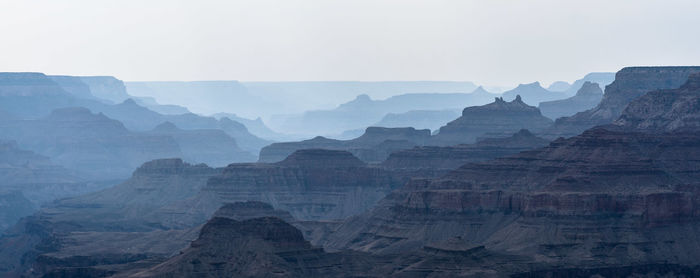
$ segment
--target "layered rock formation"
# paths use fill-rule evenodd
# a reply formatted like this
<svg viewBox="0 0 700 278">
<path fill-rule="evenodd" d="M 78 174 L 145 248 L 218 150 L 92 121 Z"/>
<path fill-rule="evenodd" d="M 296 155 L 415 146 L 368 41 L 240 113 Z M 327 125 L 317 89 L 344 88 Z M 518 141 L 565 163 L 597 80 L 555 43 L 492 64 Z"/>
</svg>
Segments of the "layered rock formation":
<svg viewBox="0 0 700 278">
<path fill-rule="evenodd" d="M 512 101 L 518 96 L 522 97 L 523 102 L 533 106 L 537 106 L 540 102 L 551 101 L 565 98 L 567 96 L 561 92 L 557 92 L 549 91 L 541 86 L 539 82 L 535 82 L 528 84 L 520 84 L 515 88 L 511 90 L 504 92 L 502 96 L 504 100 L 508 101 Z"/>
<path fill-rule="evenodd" d="M 242 150 L 238 146 L 235 140 L 229 136 L 222 130 L 212 129 L 183 130 L 169 122 L 165 122 L 152 130 L 147 134 L 166 136 L 172 137 L 178 144 L 182 153 L 182 158 L 188 162 L 199 163 L 205 163 L 211 166 L 218 167 L 222 167 L 234 162 L 250 162 L 256 160 L 256 156 Z"/>
<path fill-rule="evenodd" d="M 363 135 L 357 138 L 350 140 L 338 140 L 330 139 L 319 136 L 312 139 L 298 142 L 275 143 L 265 147 L 260 152 L 259 162 L 274 162 L 281 161 L 297 150 L 317 148 L 315 149 L 343 150 L 350 151 L 363 161 L 370 162 L 379 162 L 384 160 L 391 152 L 415 146 L 424 145 L 430 138 L 430 130 L 417 130 L 413 128 L 394 128 L 368 127 Z"/>
<path fill-rule="evenodd" d="M 436 247 L 429 247 L 419 251 L 398 255 L 386 255 L 382 256 L 354 251 L 348 251 L 329 253 L 320 248 L 312 246 L 295 227 L 276 217 L 265 217 L 242 220 L 234 220 L 229 218 L 215 217 L 204 225 L 198 238 L 179 254 L 160 264 L 146 269 L 119 273 L 114 277 L 202 277 L 203 273 L 207 277 L 269 277 L 273 276 L 290 277 L 387 277 L 391 276 L 410 277 L 435 276 L 495 276 L 507 269 L 512 271 L 519 268 L 513 263 L 523 263 L 521 258 L 490 252 L 479 246 L 467 249 L 455 249 Z"/>
<path fill-rule="evenodd" d="M 541 102 L 538 107 L 541 111 L 543 115 L 551 119 L 555 119 L 566 116 L 570 116 L 579 112 L 591 109 L 598 105 L 603 97 L 603 93 L 598 84 L 596 83 L 585 82 L 577 92 L 575 96 L 565 99 L 545 102 Z"/>
<path fill-rule="evenodd" d="M 288 211 L 296 218 L 303 220 L 340 219 L 362 212 L 371 207 L 393 189 L 401 185 L 402 180 L 379 168 L 368 166 L 348 152 L 335 150 L 308 149 L 297 151 L 281 162 L 270 164 L 230 164 L 221 175 L 211 178 L 204 189 L 202 198 L 211 198 L 207 202 L 227 203 L 250 200 L 260 201 L 272 204 L 276 208 Z"/>
<path fill-rule="evenodd" d="M 467 163 L 478 162 L 484 161 L 542 147 L 547 145 L 549 141 L 538 137 L 526 130 L 521 130 L 510 137 L 500 138 L 488 138 L 473 144 L 465 144 L 445 147 L 431 146 L 424 146 L 398 151 L 391 154 L 387 160 L 382 163 L 382 167 L 396 171 L 401 171 L 412 172 L 412 177 L 438 177 Z"/>
<path fill-rule="evenodd" d="M 133 263 L 150 265 L 172 255 L 195 239 L 201 223 L 212 215 L 199 216 L 199 222 L 179 229 L 168 229 L 164 227 L 168 222 L 184 216 L 171 214 L 161 208 L 194 196 L 205 184 L 208 178 L 220 173 L 220 169 L 209 168 L 205 165 L 190 165 L 179 159 L 167 159 L 148 162 L 137 169 L 128 181 L 110 188 L 82 196 L 64 199 L 43 208 L 37 214 L 26 218 L 6 232 L 0 239 L 0 276 L 6 277 L 23 276 L 41 276 L 55 269 L 96 272 L 93 266 L 106 266 L 112 270 Z"/>
<path fill-rule="evenodd" d="M 680 89 L 654 92 L 632 101 L 616 126 L 594 128 L 572 138 L 556 140 L 544 148 L 486 162 L 465 165 L 440 179 L 416 180 L 382 200 L 375 209 L 340 226 L 326 246 L 332 248 L 348 248 L 379 253 L 402 253 L 433 244 L 448 244 L 452 246 L 483 245 L 487 250 L 531 258 L 530 271 L 545 271 L 540 273 L 562 273 L 548 269 L 599 268 L 611 265 L 618 267 L 652 266 L 656 264 L 675 264 L 682 266 L 696 266 L 700 241 L 695 235 L 700 227 L 700 212 L 698 182 L 700 165 L 698 160 L 700 135 L 694 128 L 686 129 L 695 126 L 695 96 L 700 95 L 700 75 L 696 75 Z"/>
<path fill-rule="evenodd" d="M 431 140 L 431 144 L 448 146 L 449 145 L 472 143 L 479 137 L 503 137 L 508 136 L 522 129 L 527 129 L 535 133 L 550 126 L 552 121 L 542 115 L 540 111 L 535 107 L 525 104 L 519 96 L 516 96 L 514 100 L 510 102 L 503 101 L 503 98 L 496 98 L 495 102 L 481 106 L 468 107 L 463 110 L 462 116 L 455 120 L 440 128 L 439 132 Z"/>
<path fill-rule="evenodd" d="M 576 135 L 591 127 L 598 125 L 610 124 L 619 117 L 621 113 L 632 100 L 649 92 L 659 89 L 671 89 L 678 88 L 687 81 L 689 75 L 693 73 L 700 72 L 700 67 L 629 67 L 623 69 L 616 73 L 615 81 L 605 88 L 605 93 L 603 98 L 599 104 L 594 108 L 576 114 L 570 117 L 561 118 L 556 121 L 553 127 L 542 134 L 552 138 L 562 136 L 567 137 Z"/>
</svg>

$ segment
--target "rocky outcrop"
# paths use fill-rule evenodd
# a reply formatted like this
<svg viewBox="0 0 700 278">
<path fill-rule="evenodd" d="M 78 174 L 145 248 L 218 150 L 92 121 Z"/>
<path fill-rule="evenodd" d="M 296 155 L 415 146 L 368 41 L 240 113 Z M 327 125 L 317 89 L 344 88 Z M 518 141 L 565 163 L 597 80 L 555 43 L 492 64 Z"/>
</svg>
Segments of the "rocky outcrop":
<svg viewBox="0 0 700 278">
<path fill-rule="evenodd" d="M 393 189 L 402 184 L 402 179 L 394 177 L 388 172 L 376 167 L 370 167 L 347 151 L 313 149 L 297 151 L 283 161 L 272 164 L 230 164 L 221 175 L 211 178 L 204 189 L 202 198 L 213 198 L 209 202 L 228 203 L 251 200 L 265 202 L 271 204 L 276 208 L 288 211 L 298 220 L 341 219 L 361 212 L 371 207 L 380 199 Z"/>
<path fill-rule="evenodd" d="M 439 132 L 431 140 L 431 144 L 447 146 L 451 145 L 471 143 L 475 142 L 478 137 L 506 137 L 522 129 L 527 129 L 535 133 L 548 127 L 552 121 L 542 115 L 536 107 L 526 105 L 518 95 L 513 101 L 507 102 L 500 98 L 496 98 L 495 102 L 482 106 L 467 107 L 462 111 L 462 116 L 440 128 Z"/>
<path fill-rule="evenodd" d="M 508 101 L 512 101 L 519 95 L 523 102 L 533 106 L 537 106 L 541 102 L 557 100 L 565 98 L 567 96 L 561 92 L 556 92 L 550 91 L 542 87 L 539 82 L 536 82 L 528 84 L 520 84 L 515 88 L 511 90 L 504 92 L 502 96 L 504 100 Z"/>
<path fill-rule="evenodd" d="M 415 148 L 398 151 L 391 154 L 388 159 L 381 164 L 384 167 L 393 171 L 402 171 L 413 172 L 412 177 L 438 177 L 443 175 L 450 171 L 454 170 L 467 163 L 479 162 L 515 154 L 524 151 L 539 148 L 547 145 L 549 141 L 538 137 L 534 135 L 527 130 L 521 130 L 510 137 L 502 138 L 488 138 L 473 144 L 465 144 L 445 147 L 431 146 L 415 147 Z"/>
<path fill-rule="evenodd" d="M 319 136 L 312 139 L 298 142 L 275 143 L 263 148 L 260 152 L 259 162 L 276 162 L 284 159 L 295 151 L 305 149 L 318 149 L 341 150 L 349 151 L 364 161 L 369 162 L 382 162 L 392 152 L 401 149 L 424 145 L 430 138 L 430 130 L 417 130 L 413 128 L 394 128 L 368 127 L 363 135 L 357 138 L 350 140 L 338 140 L 330 139 Z"/>
<path fill-rule="evenodd" d="M 566 116 L 570 116 L 579 112 L 591 109 L 598 105 L 603 97 L 603 93 L 598 84 L 587 82 L 582 85 L 582 87 L 577 91 L 575 96 L 566 99 L 553 101 L 541 102 L 538 106 L 543 115 L 551 119 L 555 119 Z"/>
<path fill-rule="evenodd" d="M 552 138 L 561 136 L 568 137 L 577 135 L 589 128 L 599 125 L 610 124 L 619 117 L 621 113 L 632 100 L 643 95 L 648 92 L 660 89 L 672 89 L 677 88 L 684 84 L 692 73 L 700 72 L 700 67 L 629 67 L 623 69 L 616 73 L 615 81 L 606 87 L 603 99 L 596 107 L 576 114 L 570 117 L 561 118 L 556 120 L 553 127 L 542 133 L 542 135 Z"/>
<path fill-rule="evenodd" d="M 591 129 L 578 136 L 554 141 L 547 147 L 485 162 L 467 164 L 441 178 L 414 181 L 383 199 L 374 209 L 341 225 L 326 244 L 328 248 L 349 248 L 377 253 L 404 253 L 434 244 L 456 246 L 483 245 L 487 250 L 531 258 L 530 271 L 549 271 L 561 268 L 601 268 L 607 266 L 637 266 L 661 264 L 695 265 L 700 243 L 694 235 L 700 228 L 700 193 L 697 189 L 700 165 L 698 161 L 700 133 L 693 129 L 674 128 L 678 122 L 694 118 L 694 94 L 700 95 L 700 90 L 692 79 L 679 90 L 662 90 L 634 100 L 620 118 L 618 125 Z M 687 126 L 692 127 L 694 120 L 689 120 Z"/>
<path fill-rule="evenodd" d="M 648 132 L 700 131 L 700 73 L 697 73 L 690 76 L 685 84 L 677 89 L 661 90 L 650 92 L 636 99 L 626 107 L 619 119 L 612 123 L 616 126 L 628 130 L 642 130 Z"/>
<path fill-rule="evenodd" d="M 587 74 L 582 78 L 575 81 L 564 93 L 568 96 L 573 96 L 582 88 L 584 84 L 588 82 L 593 83 L 597 83 L 601 89 L 603 89 L 615 80 L 615 72 L 592 72 Z"/>
<path fill-rule="evenodd" d="M 151 130 L 148 134 L 172 137 L 178 144 L 182 153 L 182 158 L 187 161 L 195 163 L 204 163 L 216 167 L 222 167 L 231 163 L 242 162 L 251 162 L 256 160 L 255 156 L 240 149 L 235 140 L 228 135 L 223 130 L 212 129 L 182 130 L 170 122 L 166 122 Z"/>
</svg>

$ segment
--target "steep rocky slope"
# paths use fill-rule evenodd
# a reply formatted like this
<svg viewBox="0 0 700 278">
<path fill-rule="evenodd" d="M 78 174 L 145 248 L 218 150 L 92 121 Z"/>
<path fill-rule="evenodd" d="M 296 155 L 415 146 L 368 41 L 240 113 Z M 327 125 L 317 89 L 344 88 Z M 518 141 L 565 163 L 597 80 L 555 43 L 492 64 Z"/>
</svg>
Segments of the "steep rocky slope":
<svg viewBox="0 0 700 278">
<path fill-rule="evenodd" d="M 543 135 L 553 138 L 561 136 L 568 137 L 577 135 L 587 129 L 597 125 L 610 124 L 619 117 L 621 113 L 632 100 L 649 92 L 660 89 L 671 89 L 678 88 L 686 82 L 690 74 L 700 72 L 700 67 L 629 67 L 623 69 L 616 73 L 614 82 L 606 86 L 604 96 L 600 103 L 592 109 L 577 113 L 574 116 L 557 119 L 553 127 L 542 133 Z"/>
<path fill-rule="evenodd" d="M 616 125 L 591 129 L 578 136 L 554 141 L 547 147 L 485 162 L 465 165 L 440 179 L 416 180 L 382 200 L 376 208 L 341 225 L 326 246 L 330 248 L 348 248 L 379 253 L 400 253 L 418 249 L 427 245 L 448 243 L 452 246 L 484 245 L 487 250 L 528 257 L 533 260 L 530 271 L 564 268 L 599 268 L 607 266 L 650 266 L 656 264 L 675 264 L 692 267 L 696 265 L 700 241 L 697 235 L 700 228 L 700 194 L 698 190 L 700 143 L 700 135 L 696 130 L 683 128 L 695 126 L 694 116 L 698 110 L 694 108 L 695 96 L 700 95 L 700 75 L 695 75 L 680 89 L 653 92 L 633 101 Z"/>
<path fill-rule="evenodd" d="M 312 139 L 298 142 L 293 142 L 275 143 L 265 147 L 260 152 L 259 162 L 274 162 L 281 161 L 297 150 L 317 148 L 335 150 L 344 150 L 349 151 L 364 161 L 369 162 L 378 162 L 382 161 L 392 152 L 401 149 L 410 148 L 414 146 L 424 145 L 430 138 L 430 130 L 417 130 L 413 128 L 394 128 L 368 127 L 363 135 L 357 138 L 350 140 L 338 140 L 330 139 L 319 136 Z"/>
<path fill-rule="evenodd" d="M 566 99 L 545 102 L 541 102 L 538 107 L 541 111 L 543 115 L 551 119 L 555 119 L 566 116 L 570 116 L 582 111 L 588 110 L 595 107 L 601 100 L 603 96 L 603 93 L 598 84 L 594 83 L 586 82 L 581 87 L 576 93 L 576 95 Z"/>
<path fill-rule="evenodd" d="M 510 102 L 506 102 L 502 98 L 498 98 L 492 103 L 481 106 L 468 107 L 464 109 L 461 116 L 455 120 L 440 128 L 439 132 L 431 139 L 430 144 L 447 146 L 459 144 L 474 143 L 478 137 L 503 137 L 508 136 L 522 129 L 527 129 L 535 133 L 546 128 L 553 122 L 542 115 L 536 107 L 526 105 L 518 95 L 514 100 Z"/>
</svg>

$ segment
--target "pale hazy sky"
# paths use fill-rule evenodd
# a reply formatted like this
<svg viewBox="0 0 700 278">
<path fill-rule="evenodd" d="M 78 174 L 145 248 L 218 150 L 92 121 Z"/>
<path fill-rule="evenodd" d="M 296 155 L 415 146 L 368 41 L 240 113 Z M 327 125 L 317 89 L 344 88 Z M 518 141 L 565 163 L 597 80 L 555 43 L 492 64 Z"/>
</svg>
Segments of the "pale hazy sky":
<svg viewBox="0 0 700 278">
<path fill-rule="evenodd" d="M 700 65 L 700 1 L 661 0 L 657 1 L 574 0 L 510 1 L 493 0 L 461 1 L 367 1 L 299 0 L 263 1 L 186 1 L 14 0 L 0 0 L 0 71 L 37 71 L 52 74 L 85 75 L 113 75 L 124 80 L 387 80 L 464 80 L 493 85 L 506 85 L 536 81 L 572 80 L 592 71 L 614 71 L 629 65 Z"/>
</svg>

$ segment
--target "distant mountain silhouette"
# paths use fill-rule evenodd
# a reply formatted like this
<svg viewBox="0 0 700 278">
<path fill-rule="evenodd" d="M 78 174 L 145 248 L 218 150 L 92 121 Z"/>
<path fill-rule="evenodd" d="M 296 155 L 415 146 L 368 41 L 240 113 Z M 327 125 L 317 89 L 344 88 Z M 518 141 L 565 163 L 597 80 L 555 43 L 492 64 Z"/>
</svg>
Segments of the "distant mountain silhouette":
<svg viewBox="0 0 700 278">
<path fill-rule="evenodd" d="M 575 115 L 576 113 L 590 109 L 596 106 L 601 100 L 603 96 L 603 92 L 597 83 L 593 83 L 586 81 L 576 94 L 576 95 L 566 99 L 552 101 L 542 102 L 538 106 L 543 115 L 551 119 L 556 119 L 560 117 Z"/>
<path fill-rule="evenodd" d="M 528 84 L 520 84 L 515 88 L 511 90 L 507 91 L 503 93 L 503 99 L 506 101 L 511 101 L 515 99 L 519 95 L 526 104 L 533 106 L 537 106 L 540 102 L 556 100 L 565 98 L 567 96 L 561 92 L 555 92 L 549 91 L 541 86 L 539 82 L 535 82 Z"/>
<path fill-rule="evenodd" d="M 466 106 L 486 104 L 495 96 L 479 87 L 471 93 L 437 93 L 405 94 L 394 96 L 384 100 L 373 100 L 367 95 L 359 95 L 352 101 L 340 105 L 336 108 L 331 110 L 322 110 L 308 111 L 300 115 L 292 115 L 285 117 L 272 118 L 271 126 L 285 132 L 311 134 L 339 134 L 347 130 L 360 129 L 377 123 L 386 115 L 390 113 L 402 113 L 414 110 L 435 110 L 460 109 Z"/>
</svg>

